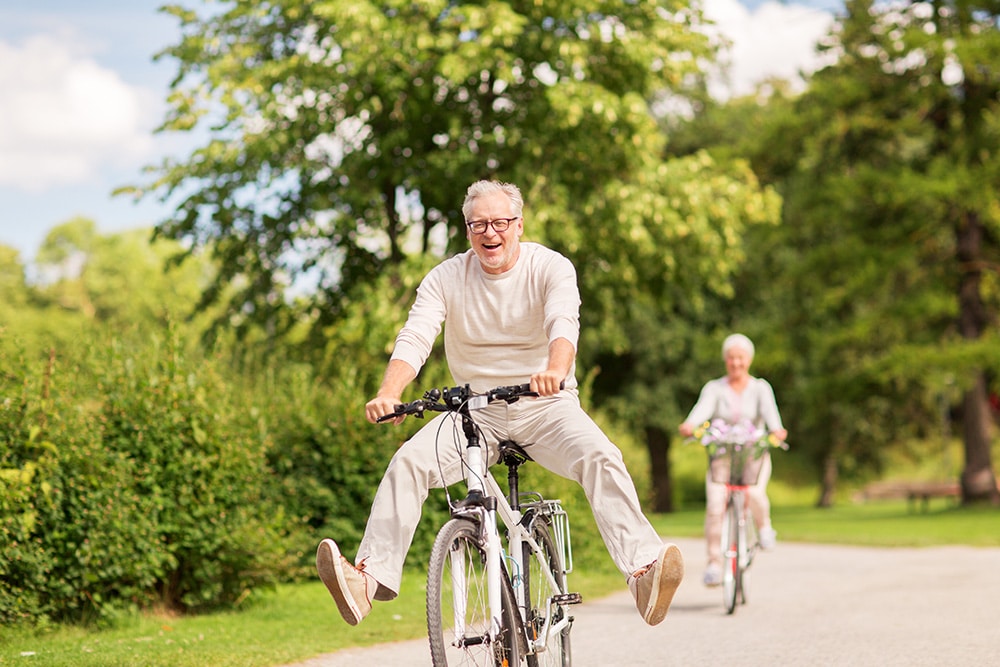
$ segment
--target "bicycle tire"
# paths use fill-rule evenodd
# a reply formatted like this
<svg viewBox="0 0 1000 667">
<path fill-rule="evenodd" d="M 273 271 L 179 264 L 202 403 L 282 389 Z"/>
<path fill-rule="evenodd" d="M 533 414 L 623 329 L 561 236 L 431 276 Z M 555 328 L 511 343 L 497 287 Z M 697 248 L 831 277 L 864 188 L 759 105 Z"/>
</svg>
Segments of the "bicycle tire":
<svg viewBox="0 0 1000 667">
<path fill-rule="evenodd" d="M 427 625 L 433 667 L 505 667 L 519 665 L 524 651 L 518 612 L 509 578 L 505 573 L 501 578 L 501 594 L 502 610 L 498 640 L 492 643 L 489 638 L 491 623 L 489 606 L 485 551 L 479 544 L 479 527 L 475 522 L 465 519 L 451 519 L 439 531 L 430 556 L 427 586 Z M 462 618 L 465 629 L 459 638 L 454 631 L 456 599 L 466 606 Z M 455 596 L 456 583 L 464 588 L 464 595 Z"/>
<path fill-rule="evenodd" d="M 751 579 L 751 572 L 750 568 L 752 564 L 759 545 L 759 538 L 753 518 L 748 506 L 745 510 L 744 532 L 744 550 L 745 552 L 741 561 L 743 564 L 741 569 L 740 586 L 740 598 L 741 604 L 747 604 L 748 600 L 748 591 L 750 587 Z"/>
<path fill-rule="evenodd" d="M 731 494 L 723 518 L 721 543 L 723 564 L 722 578 L 723 600 L 727 614 L 733 614 L 735 610 L 741 575 L 739 545 L 739 502 L 735 494 Z"/>
<path fill-rule="evenodd" d="M 529 545 L 524 544 L 522 563 L 528 564 L 522 580 L 525 598 L 528 606 L 524 622 L 530 639 L 534 640 L 544 624 L 547 612 L 546 601 L 554 595 L 566 593 L 565 583 L 561 555 L 554 544 L 547 517 L 537 515 L 531 525 L 531 534 L 542 550 L 543 560 L 536 558 Z M 570 634 L 571 625 L 557 634 L 550 637 L 543 651 L 526 655 L 528 667 L 571 667 Z M 559 587 L 553 590 L 546 577 L 542 576 L 542 567 L 551 572 Z M 557 607 L 554 612 L 553 622 L 561 622 L 567 612 L 564 607 Z"/>
</svg>

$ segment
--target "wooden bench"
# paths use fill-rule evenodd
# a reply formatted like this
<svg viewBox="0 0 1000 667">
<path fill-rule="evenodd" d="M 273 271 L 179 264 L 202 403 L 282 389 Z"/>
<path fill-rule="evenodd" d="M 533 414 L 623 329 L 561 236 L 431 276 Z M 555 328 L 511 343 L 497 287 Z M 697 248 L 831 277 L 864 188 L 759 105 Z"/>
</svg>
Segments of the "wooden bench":
<svg viewBox="0 0 1000 667">
<path fill-rule="evenodd" d="M 861 501 L 884 499 L 907 499 L 910 509 L 913 512 L 919 499 L 922 510 L 926 513 L 931 498 L 944 498 L 959 499 L 961 492 L 958 482 L 948 481 L 906 481 L 895 480 L 875 482 L 868 485 L 858 494 Z"/>
</svg>

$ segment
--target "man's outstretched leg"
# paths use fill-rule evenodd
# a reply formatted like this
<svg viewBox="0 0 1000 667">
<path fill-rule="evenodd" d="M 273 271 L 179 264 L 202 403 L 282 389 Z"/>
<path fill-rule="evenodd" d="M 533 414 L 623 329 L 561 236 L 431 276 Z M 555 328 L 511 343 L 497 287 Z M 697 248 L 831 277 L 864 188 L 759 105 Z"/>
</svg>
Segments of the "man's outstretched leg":
<svg viewBox="0 0 1000 667">
<path fill-rule="evenodd" d="M 339 610 L 345 621 L 351 625 L 356 625 L 371 612 L 373 598 L 379 583 L 370 575 L 364 572 L 364 562 L 357 567 L 350 563 L 340 552 L 335 542 L 330 539 L 324 539 L 317 549 L 316 563 L 318 574 L 335 601 Z"/>
</svg>

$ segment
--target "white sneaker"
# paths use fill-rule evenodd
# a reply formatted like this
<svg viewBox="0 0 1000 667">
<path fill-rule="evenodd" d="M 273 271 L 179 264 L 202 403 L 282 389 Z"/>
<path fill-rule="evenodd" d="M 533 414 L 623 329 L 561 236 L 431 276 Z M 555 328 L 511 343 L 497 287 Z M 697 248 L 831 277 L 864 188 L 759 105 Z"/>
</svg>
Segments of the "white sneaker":
<svg viewBox="0 0 1000 667">
<path fill-rule="evenodd" d="M 770 551 L 774 549 L 776 545 L 776 532 L 772 527 L 768 526 L 759 530 L 759 543 L 761 548 L 765 551 Z"/>
<path fill-rule="evenodd" d="M 722 583 L 722 569 L 720 565 L 716 563 L 710 563 L 706 568 L 703 577 L 704 585 L 710 587 L 720 586 Z"/>
</svg>

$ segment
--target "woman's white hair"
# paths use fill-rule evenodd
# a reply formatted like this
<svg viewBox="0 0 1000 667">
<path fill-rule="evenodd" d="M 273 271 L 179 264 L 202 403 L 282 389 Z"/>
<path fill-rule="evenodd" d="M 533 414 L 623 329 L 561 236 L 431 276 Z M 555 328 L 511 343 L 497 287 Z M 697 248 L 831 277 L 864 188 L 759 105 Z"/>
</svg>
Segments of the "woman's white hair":
<svg viewBox="0 0 1000 667">
<path fill-rule="evenodd" d="M 735 347 L 745 350 L 748 354 L 751 360 L 753 359 L 755 352 L 754 344 L 746 335 L 736 333 L 728 336 L 724 341 L 722 345 L 722 355 L 724 360 L 728 351 Z"/>
</svg>

